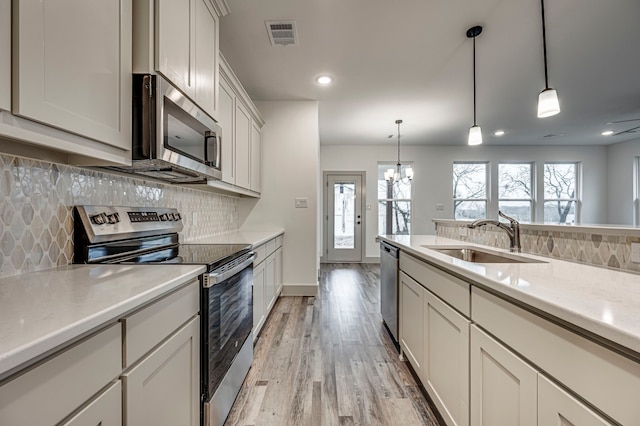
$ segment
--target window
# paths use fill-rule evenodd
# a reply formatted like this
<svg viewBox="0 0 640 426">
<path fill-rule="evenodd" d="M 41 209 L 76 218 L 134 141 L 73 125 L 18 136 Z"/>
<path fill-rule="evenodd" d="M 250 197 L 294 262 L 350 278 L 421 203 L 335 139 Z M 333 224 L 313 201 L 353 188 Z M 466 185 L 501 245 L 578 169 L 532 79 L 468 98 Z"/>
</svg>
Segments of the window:
<svg viewBox="0 0 640 426">
<path fill-rule="evenodd" d="M 578 163 L 544 163 L 544 223 L 570 224 L 578 222 L 578 189 L 577 185 L 578 167 Z"/>
<path fill-rule="evenodd" d="M 533 168 L 531 163 L 500 163 L 498 167 L 498 207 L 500 211 L 520 221 L 531 222 L 533 209 L 532 172 Z"/>
<path fill-rule="evenodd" d="M 393 235 L 410 234 L 411 226 L 411 207 L 412 185 L 413 181 L 406 179 L 396 182 L 390 183 L 384 179 L 384 174 L 387 169 L 396 167 L 396 164 L 384 163 L 378 163 L 378 204 L 379 208 L 378 217 L 378 233 L 384 235 Z M 405 175 L 405 169 L 409 164 L 401 165 L 402 169 L 402 175 Z"/>
<path fill-rule="evenodd" d="M 454 219 L 472 219 L 485 218 L 487 213 L 487 183 L 488 163 L 461 163 L 455 162 L 453 165 L 453 179 Z"/>
</svg>

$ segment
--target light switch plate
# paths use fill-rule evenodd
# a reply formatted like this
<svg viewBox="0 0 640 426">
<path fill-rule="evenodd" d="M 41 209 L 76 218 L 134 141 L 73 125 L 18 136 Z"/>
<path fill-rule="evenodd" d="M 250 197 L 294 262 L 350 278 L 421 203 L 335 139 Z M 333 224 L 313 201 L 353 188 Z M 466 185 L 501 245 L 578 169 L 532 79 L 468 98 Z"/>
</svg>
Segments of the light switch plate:
<svg viewBox="0 0 640 426">
<path fill-rule="evenodd" d="M 308 198 L 295 198 L 295 208 L 308 208 Z"/>
<path fill-rule="evenodd" d="M 635 263 L 640 263 L 640 243 L 631 243 L 631 258 L 630 260 Z"/>
</svg>

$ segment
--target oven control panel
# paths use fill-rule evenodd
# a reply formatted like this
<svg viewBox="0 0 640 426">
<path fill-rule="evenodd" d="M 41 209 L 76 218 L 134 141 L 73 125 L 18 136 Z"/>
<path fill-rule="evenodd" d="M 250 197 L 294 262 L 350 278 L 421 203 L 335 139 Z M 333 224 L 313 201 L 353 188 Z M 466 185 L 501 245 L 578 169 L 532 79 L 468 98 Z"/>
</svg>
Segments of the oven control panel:
<svg viewBox="0 0 640 426">
<path fill-rule="evenodd" d="M 102 206 L 76 206 L 74 210 L 75 227 L 82 225 L 89 240 L 93 243 L 150 235 L 156 235 L 162 233 L 173 233 L 181 231 L 183 227 L 182 216 L 175 208 Z"/>
</svg>

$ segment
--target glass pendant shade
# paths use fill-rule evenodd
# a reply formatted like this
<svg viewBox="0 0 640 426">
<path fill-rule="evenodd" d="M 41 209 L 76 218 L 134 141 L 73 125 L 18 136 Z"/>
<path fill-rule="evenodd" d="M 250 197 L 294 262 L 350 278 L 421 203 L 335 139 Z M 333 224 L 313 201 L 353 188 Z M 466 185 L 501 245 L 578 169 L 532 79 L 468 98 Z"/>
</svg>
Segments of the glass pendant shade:
<svg viewBox="0 0 640 426">
<path fill-rule="evenodd" d="M 537 117 L 542 118 L 549 117 L 558 114 L 560 111 L 559 102 L 556 90 L 548 88 L 539 93 L 538 106 L 538 112 Z"/>
<path fill-rule="evenodd" d="M 412 180 L 414 176 L 413 169 L 410 167 L 406 167 L 405 170 L 406 177 L 411 180 Z"/>
<path fill-rule="evenodd" d="M 480 126 L 474 125 L 470 128 L 469 132 L 468 145 L 478 145 L 482 144 L 483 140 L 482 139 L 482 135 Z"/>
</svg>

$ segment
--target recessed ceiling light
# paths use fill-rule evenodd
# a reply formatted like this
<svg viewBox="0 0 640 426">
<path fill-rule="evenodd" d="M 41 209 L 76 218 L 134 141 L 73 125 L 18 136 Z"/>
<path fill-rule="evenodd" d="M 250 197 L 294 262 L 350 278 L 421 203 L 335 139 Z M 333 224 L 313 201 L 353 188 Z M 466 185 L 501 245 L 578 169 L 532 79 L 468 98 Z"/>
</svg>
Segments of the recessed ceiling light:
<svg viewBox="0 0 640 426">
<path fill-rule="evenodd" d="M 498 136 L 503 136 L 506 132 L 503 130 L 496 130 L 494 133 L 494 135 L 500 137 Z"/>
<path fill-rule="evenodd" d="M 600 134 L 604 136 L 609 136 L 614 134 L 614 131 L 610 130 L 606 130 L 608 131 L 604 131 Z"/>
<path fill-rule="evenodd" d="M 332 78 L 329 76 L 324 75 L 322 76 L 318 76 L 320 77 L 316 78 L 316 82 L 321 85 L 327 85 L 331 83 L 332 82 Z"/>
</svg>

